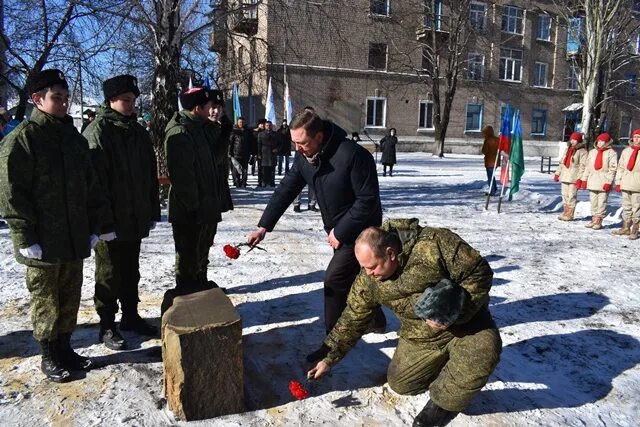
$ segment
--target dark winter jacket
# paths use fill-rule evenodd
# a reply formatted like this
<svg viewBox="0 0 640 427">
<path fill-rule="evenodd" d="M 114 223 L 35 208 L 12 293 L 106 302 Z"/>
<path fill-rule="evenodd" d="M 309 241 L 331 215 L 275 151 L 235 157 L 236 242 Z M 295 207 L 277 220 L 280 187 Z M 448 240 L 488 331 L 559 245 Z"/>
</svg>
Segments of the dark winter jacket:
<svg viewBox="0 0 640 427">
<path fill-rule="evenodd" d="M 291 155 L 292 147 L 292 143 L 290 130 L 289 126 L 281 126 L 278 130 L 280 137 L 280 146 L 278 151 L 278 155 L 285 156 L 289 157 Z"/>
<path fill-rule="evenodd" d="M 90 256 L 90 235 L 113 230 L 113 222 L 107 198 L 99 183 L 92 165 L 87 142 L 74 127 L 71 116 L 59 119 L 34 108 L 30 119 L 21 123 L 15 130 L 4 139 L 0 151 L 0 212 L 9 225 L 17 261 L 28 266 L 41 266 L 78 260 Z M 42 260 L 28 259 L 19 254 L 19 250 L 38 243 L 42 250 Z"/>
<path fill-rule="evenodd" d="M 365 149 L 348 138 L 345 131 L 329 121 L 324 121 L 324 142 L 318 157 L 317 164 L 311 164 L 301 153 L 296 153 L 292 167 L 276 189 L 259 222 L 259 226 L 271 231 L 281 216 L 307 183 L 315 189 L 325 229 L 328 234 L 333 229 L 336 238 L 343 244 L 353 244 L 361 231 L 366 227 L 380 225 L 382 216 L 378 182 L 375 163 L 371 154 Z"/>
<path fill-rule="evenodd" d="M 261 165 L 264 167 L 276 166 L 277 153 L 279 145 L 279 140 L 278 135 L 276 132 L 269 130 L 264 130 L 258 134 L 258 154 L 261 158 Z"/>
<path fill-rule="evenodd" d="M 398 140 L 396 136 L 392 136 L 389 134 L 382 138 L 380 142 L 380 147 L 382 152 L 381 159 L 381 163 L 384 165 L 392 165 L 396 164 L 396 147 Z"/>
<path fill-rule="evenodd" d="M 230 122 L 224 115 L 219 123 L 208 122 L 205 126 L 212 158 L 214 162 L 217 174 L 218 190 L 218 194 L 220 198 L 220 208 L 221 212 L 226 212 L 233 209 L 233 204 L 228 183 L 229 163 L 228 151 L 229 141 L 229 137 L 232 127 Z"/>
<path fill-rule="evenodd" d="M 148 236 L 151 221 L 160 221 L 159 187 L 157 176 L 157 163 L 151 140 L 148 133 L 137 121 L 135 116 L 127 117 L 120 114 L 105 104 L 97 108 L 97 118 L 88 125 L 83 135 L 88 141 L 94 167 L 101 185 L 109 198 L 115 224 L 115 230 L 119 241 L 137 241 Z"/>
<path fill-rule="evenodd" d="M 229 141 L 229 156 L 234 158 L 244 165 L 248 163 L 251 153 L 253 137 L 252 132 L 246 128 L 239 129 L 236 124 L 232 130 Z"/>
<path fill-rule="evenodd" d="M 220 209 L 220 198 L 218 194 L 218 178 L 205 129 L 206 122 L 183 110 L 174 115 L 166 127 L 165 148 L 167 165 L 170 182 L 168 216 L 169 222 L 176 224 L 216 224 L 221 220 Z"/>
<path fill-rule="evenodd" d="M 451 339 L 496 327 L 488 309 L 489 293 L 492 283 L 493 273 L 487 261 L 475 250 L 457 235 L 446 229 L 419 226 L 417 219 L 400 219 L 384 222 L 383 229 L 396 232 L 400 237 L 403 244 L 399 268 L 390 278 L 383 280 L 371 277 L 362 270 L 353 284 L 349 294 L 346 307 L 337 323 L 324 342 L 332 349 L 324 361 L 332 366 L 343 358 L 363 334 L 370 320 L 374 317 L 376 308 L 381 304 L 391 308 L 400 321 L 399 336 L 420 345 L 443 348 Z M 445 330 L 436 330 L 427 325 L 425 321 L 416 315 L 414 308 L 417 300 L 427 288 L 435 286 L 442 279 L 448 279 L 465 289 L 466 299 L 462 311 L 455 323 Z"/>
</svg>

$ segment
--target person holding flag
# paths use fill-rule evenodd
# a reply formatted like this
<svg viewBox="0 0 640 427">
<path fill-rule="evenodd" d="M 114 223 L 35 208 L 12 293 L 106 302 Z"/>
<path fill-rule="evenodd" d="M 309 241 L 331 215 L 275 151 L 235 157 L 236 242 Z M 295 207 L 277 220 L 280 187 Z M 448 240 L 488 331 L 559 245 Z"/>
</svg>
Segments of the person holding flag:
<svg viewBox="0 0 640 427">
<path fill-rule="evenodd" d="M 611 147 L 613 141 L 608 133 L 602 133 L 596 139 L 596 147 L 589 152 L 587 161 L 587 165 L 581 180 L 581 188 L 590 190 L 590 196 L 592 219 L 585 227 L 597 230 L 601 229 L 607 206 L 608 196 L 615 178 L 617 166 L 617 154 Z"/>
<path fill-rule="evenodd" d="M 573 132 L 570 137 L 568 148 L 562 157 L 554 176 L 554 182 L 561 182 L 561 194 L 563 202 L 563 214 L 557 218 L 562 221 L 571 221 L 574 217 L 575 208 L 577 201 L 577 192 L 580 188 L 582 183 L 581 178 L 585 171 L 588 154 L 582 133 L 578 132 Z"/>
</svg>

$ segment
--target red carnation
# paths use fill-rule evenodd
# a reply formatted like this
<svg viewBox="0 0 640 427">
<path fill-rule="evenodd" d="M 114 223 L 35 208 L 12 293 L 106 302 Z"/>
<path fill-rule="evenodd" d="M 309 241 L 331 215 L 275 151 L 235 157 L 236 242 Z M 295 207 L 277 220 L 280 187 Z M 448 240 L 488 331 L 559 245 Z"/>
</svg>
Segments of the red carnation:
<svg viewBox="0 0 640 427">
<path fill-rule="evenodd" d="M 240 255 L 240 250 L 238 247 L 228 244 L 223 247 L 225 254 L 228 258 L 234 259 L 237 259 Z"/>
<path fill-rule="evenodd" d="M 289 389 L 291 393 L 297 400 L 301 400 L 305 399 L 309 395 L 308 391 L 304 388 L 300 382 L 293 380 L 291 380 L 289 384 Z"/>
</svg>

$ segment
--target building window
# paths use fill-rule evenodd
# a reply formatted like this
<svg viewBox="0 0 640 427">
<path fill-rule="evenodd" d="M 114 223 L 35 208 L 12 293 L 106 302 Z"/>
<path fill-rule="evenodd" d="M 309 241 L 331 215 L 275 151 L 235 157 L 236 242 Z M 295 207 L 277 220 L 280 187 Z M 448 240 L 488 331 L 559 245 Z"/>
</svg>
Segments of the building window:
<svg viewBox="0 0 640 427">
<path fill-rule="evenodd" d="M 578 66 L 576 65 L 571 65 L 568 70 L 567 87 L 567 89 L 572 90 L 579 90 L 579 85 L 580 71 Z"/>
<path fill-rule="evenodd" d="M 369 49 L 368 68 L 375 70 L 386 70 L 387 62 L 387 45 L 383 43 L 369 43 Z"/>
<path fill-rule="evenodd" d="M 387 0 L 370 0 L 370 13 L 374 15 L 381 15 L 388 16 L 389 14 L 389 1 Z"/>
<path fill-rule="evenodd" d="M 479 54 L 475 53 L 469 53 L 468 58 L 466 71 L 467 71 L 466 75 L 467 79 L 472 80 L 479 81 L 483 80 L 484 72 L 484 55 Z"/>
<path fill-rule="evenodd" d="M 470 23 L 471 27 L 477 30 L 484 30 L 486 25 L 485 17 L 486 15 L 486 3 L 473 1 L 470 5 Z"/>
<path fill-rule="evenodd" d="M 628 74 L 624 76 L 626 81 L 625 88 L 625 96 L 630 97 L 635 97 L 637 94 L 637 75 L 635 74 Z"/>
<path fill-rule="evenodd" d="M 551 37 L 551 16 L 542 14 L 538 16 L 538 22 L 536 38 L 539 40 L 550 41 Z"/>
<path fill-rule="evenodd" d="M 547 111 L 540 109 L 533 109 L 532 117 L 531 132 L 532 135 L 544 135 L 546 131 L 546 123 Z"/>
<path fill-rule="evenodd" d="M 619 136 L 618 139 L 620 143 L 625 144 L 629 144 L 631 128 L 631 117 L 622 115 L 620 122 Z"/>
<path fill-rule="evenodd" d="M 432 62 L 428 52 L 427 52 L 426 48 L 423 48 L 421 58 L 421 69 L 423 73 L 430 76 L 430 74 L 431 76 L 433 71 Z"/>
<path fill-rule="evenodd" d="M 568 54 L 574 54 L 578 53 L 581 45 L 582 34 L 583 24 L 583 17 L 577 17 L 575 18 L 570 18 L 568 27 L 567 32 L 567 45 L 566 49 Z"/>
<path fill-rule="evenodd" d="M 420 101 L 419 106 L 419 129 L 434 129 L 433 122 L 433 103 L 430 101 Z"/>
<path fill-rule="evenodd" d="M 522 61 L 523 53 L 521 50 L 507 49 L 502 48 L 500 51 L 500 56 L 499 79 L 504 80 L 517 82 L 521 82 Z"/>
<path fill-rule="evenodd" d="M 547 74 L 548 64 L 539 62 L 534 63 L 534 77 L 533 86 L 540 87 L 548 87 L 547 78 Z"/>
<path fill-rule="evenodd" d="M 443 9 L 442 0 L 435 0 L 435 4 L 430 0 L 425 0 L 424 5 L 425 14 L 424 21 L 424 26 L 429 29 L 434 28 L 438 31 L 442 30 L 442 11 Z M 432 10 L 432 6 L 434 6 L 434 10 Z"/>
<path fill-rule="evenodd" d="M 385 127 L 386 103 L 386 98 L 372 97 L 367 97 L 366 123 L 366 127 Z"/>
<path fill-rule="evenodd" d="M 640 0 L 633 0 L 632 9 L 633 12 L 640 12 Z"/>
<path fill-rule="evenodd" d="M 638 33 L 634 41 L 634 46 L 632 46 L 632 50 L 635 54 L 639 54 L 640 56 L 640 33 Z"/>
<path fill-rule="evenodd" d="M 465 131 L 480 131 L 482 123 L 482 114 L 483 108 L 482 104 L 467 104 L 466 109 L 466 116 Z"/>
<path fill-rule="evenodd" d="M 515 34 L 523 34 L 523 9 L 517 7 L 511 6 L 506 6 L 503 12 L 502 19 L 502 31 Z"/>
</svg>

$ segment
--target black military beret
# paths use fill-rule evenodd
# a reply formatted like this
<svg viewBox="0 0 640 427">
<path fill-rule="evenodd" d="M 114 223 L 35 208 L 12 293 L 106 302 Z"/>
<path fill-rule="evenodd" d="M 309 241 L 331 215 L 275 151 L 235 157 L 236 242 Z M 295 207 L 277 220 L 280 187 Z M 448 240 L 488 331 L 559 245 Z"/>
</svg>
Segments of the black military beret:
<svg viewBox="0 0 640 427">
<path fill-rule="evenodd" d="M 188 110 L 193 110 L 197 106 L 201 106 L 212 100 L 211 99 L 209 91 L 201 87 L 192 87 L 194 88 L 185 91 L 180 94 L 180 100 L 183 109 Z"/>
<path fill-rule="evenodd" d="M 434 286 L 426 289 L 416 302 L 414 307 L 414 311 L 416 315 L 425 320 L 430 320 L 445 326 L 453 324 L 458 318 L 462 311 L 465 302 L 467 298 L 467 293 L 464 288 L 447 279 L 442 279 Z"/>
<path fill-rule="evenodd" d="M 34 93 L 57 84 L 62 86 L 68 90 L 68 84 L 62 71 L 55 69 L 46 69 L 48 70 L 43 70 L 33 77 L 30 86 L 30 92 Z"/>
<path fill-rule="evenodd" d="M 136 77 L 126 74 L 125 75 L 121 75 L 108 79 L 103 82 L 103 91 L 104 95 L 107 100 L 127 92 L 132 92 L 137 98 L 140 94 Z"/>
<path fill-rule="evenodd" d="M 224 99 L 222 91 L 218 90 L 209 90 L 209 92 L 210 98 L 213 104 L 220 105 L 224 104 Z"/>
</svg>

